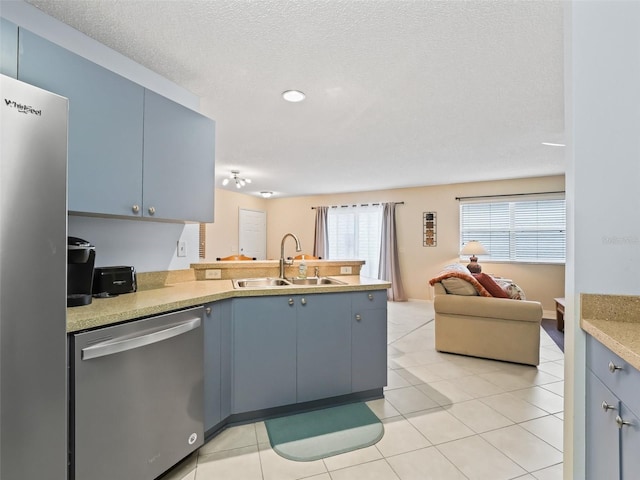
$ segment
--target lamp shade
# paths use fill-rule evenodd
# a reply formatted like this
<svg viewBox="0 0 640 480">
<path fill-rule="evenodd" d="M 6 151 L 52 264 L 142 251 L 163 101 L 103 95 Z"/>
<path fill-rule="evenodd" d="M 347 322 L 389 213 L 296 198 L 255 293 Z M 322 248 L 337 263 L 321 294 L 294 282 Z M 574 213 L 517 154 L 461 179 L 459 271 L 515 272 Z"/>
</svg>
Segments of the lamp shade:
<svg viewBox="0 0 640 480">
<path fill-rule="evenodd" d="M 461 250 L 461 254 L 466 255 L 473 255 L 471 256 L 480 255 L 486 255 L 489 253 L 479 241 L 473 240 L 466 243 Z"/>
</svg>

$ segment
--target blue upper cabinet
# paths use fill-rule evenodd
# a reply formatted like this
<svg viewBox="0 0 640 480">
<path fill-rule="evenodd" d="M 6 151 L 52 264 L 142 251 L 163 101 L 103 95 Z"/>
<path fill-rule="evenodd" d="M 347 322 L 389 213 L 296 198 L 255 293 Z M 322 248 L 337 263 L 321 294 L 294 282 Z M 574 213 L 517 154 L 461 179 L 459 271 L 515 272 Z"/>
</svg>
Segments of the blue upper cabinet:
<svg viewBox="0 0 640 480">
<path fill-rule="evenodd" d="M 144 164 L 143 193 L 144 215 L 153 218 L 206 222 L 214 222 L 215 126 L 214 121 L 151 91 L 146 90 L 144 108 Z"/>
<path fill-rule="evenodd" d="M 180 105 L 26 30 L 18 28 L 18 79 L 69 98 L 68 181 L 68 208 L 70 212 L 144 218 L 153 220 L 214 222 L 215 122 L 198 113 Z M 2 21 L 3 65 L 5 25 Z"/>
<path fill-rule="evenodd" d="M 68 207 L 70 211 L 129 216 L 140 216 L 142 208 L 142 168 L 144 88 L 124 78 L 30 32 L 19 28 L 19 79 L 68 98 L 69 104 L 68 175 Z"/>
<path fill-rule="evenodd" d="M 17 78 L 18 44 L 18 31 L 17 26 L 1 17 L 0 20 L 0 73 L 9 76 L 13 78 Z"/>
</svg>

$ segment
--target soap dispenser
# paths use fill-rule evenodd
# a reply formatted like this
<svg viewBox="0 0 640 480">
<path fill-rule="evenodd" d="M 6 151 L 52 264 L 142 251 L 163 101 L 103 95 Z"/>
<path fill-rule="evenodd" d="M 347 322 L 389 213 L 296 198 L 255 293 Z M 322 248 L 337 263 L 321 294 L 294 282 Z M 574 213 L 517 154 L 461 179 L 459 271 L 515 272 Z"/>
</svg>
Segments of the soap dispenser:
<svg viewBox="0 0 640 480">
<path fill-rule="evenodd" d="M 299 275 L 297 275 L 301 278 L 306 278 L 307 276 L 307 266 L 304 257 L 304 255 L 299 265 Z"/>
</svg>

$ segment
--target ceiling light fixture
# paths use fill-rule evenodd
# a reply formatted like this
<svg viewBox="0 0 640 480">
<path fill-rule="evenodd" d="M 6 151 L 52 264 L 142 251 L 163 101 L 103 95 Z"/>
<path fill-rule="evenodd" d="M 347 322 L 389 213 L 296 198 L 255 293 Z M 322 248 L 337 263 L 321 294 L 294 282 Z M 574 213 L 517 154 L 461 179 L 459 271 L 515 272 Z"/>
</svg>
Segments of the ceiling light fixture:
<svg viewBox="0 0 640 480">
<path fill-rule="evenodd" d="M 240 177 L 240 172 L 236 170 L 232 170 L 229 178 L 225 178 L 222 183 L 223 187 L 224 186 L 228 185 L 231 181 L 235 182 L 236 188 L 240 189 L 240 188 L 245 186 L 246 184 L 250 184 L 251 180 L 247 178 Z"/>
<path fill-rule="evenodd" d="M 550 146 L 561 147 L 566 147 L 566 145 L 565 144 L 555 143 L 546 142 L 542 142 L 542 145 Z"/>
<path fill-rule="evenodd" d="M 287 101 L 292 102 L 300 102 L 306 98 L 306 95 L 302 92 L 298 90 L 287 90 L 282 93 L 282 97 Z"/>
<path fill-rule="evenodd" d="M 270 191 L 261 191 L 260 194 L 263 198 L 271 198 L 269 197 L 273 196 L 274 192 Z"/>
</svg>

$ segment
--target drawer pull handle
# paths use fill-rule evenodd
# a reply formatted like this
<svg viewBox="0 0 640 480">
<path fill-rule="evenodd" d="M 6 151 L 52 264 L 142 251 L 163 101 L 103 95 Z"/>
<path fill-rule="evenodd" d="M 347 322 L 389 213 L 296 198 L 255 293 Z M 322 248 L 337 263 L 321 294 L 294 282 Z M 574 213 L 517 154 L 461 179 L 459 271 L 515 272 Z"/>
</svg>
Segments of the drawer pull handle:
<svg viewBox="0 0 640 480">
<path fill-rule="evenodd" d="M 212 311 L 212 308 L 210 307 L 206 307 L 205 310 L 206 315 L 210 315 Z"/>
<path fill-rule="evenodd" d="M 362 318 L 360 314 L 356 314 L 355 317 L 356 321 L 361 321 Z"/>
<path fill-rule="evenodd" d="M 139 205 L 135 204 L 132 207 L 132 212 L 137 214 L 138 212 L 139 214 L 140 209 Z"/>
<path fill-rule="evenodd" d="M 631 422 L 627 421 L 625 421 L 618 415 L 615 420 L 616 423 L 619 429 L 620 429 L 624 426 L 631 426 L 632 424 Z"/>
<path fill-rule="evenodd" d="M 608 365 L 609 370 L 611 373 L 615 373 L 618 370 L 623 370 L 623 367 L 615 364 L 611 361 L 610 361 Z"/>
<path fill-rule="evenodd" d="M 374 297 L 373 294 L 369 293 L 368 295 L 368 299 L 371 301 L 373 301 Z"/>
<path fill-rule="evenodd" d="M 291 306 L 295 305 L 294 304 L 294 300 L 291 298 L 288 299 L 288 304 Z"/>
<path fill-rule="evenodd" d="M 616 410 L 616 407 L 607 403 L 606 401 L 603 401 L 601 405 L 602 409 L 606 412 L 609 410 Z"/>
<path fill-rule="evenodd" d="M 301 304 L 304 305 L 306 305 L 307 301 L 306 302 L 306 298 L 302 298 L 301 300 Z"/>
</svg>

